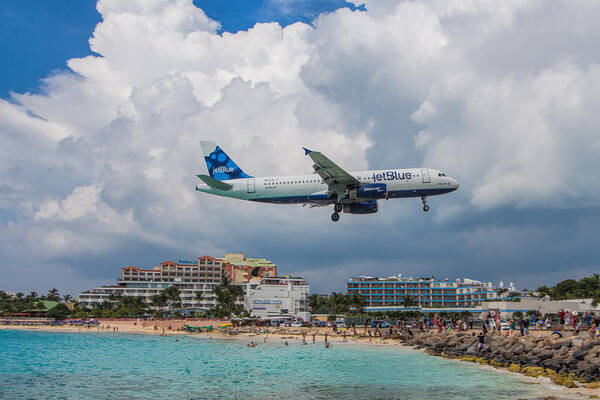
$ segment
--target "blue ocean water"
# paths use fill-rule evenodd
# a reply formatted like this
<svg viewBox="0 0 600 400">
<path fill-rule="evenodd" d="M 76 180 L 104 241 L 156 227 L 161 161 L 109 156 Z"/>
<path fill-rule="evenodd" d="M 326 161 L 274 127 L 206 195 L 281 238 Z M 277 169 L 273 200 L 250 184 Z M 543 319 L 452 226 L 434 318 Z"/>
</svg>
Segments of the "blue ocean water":
<svg viewBox="0 0 600 400">
<path fill-rule="evenodd" d="M 353 346 L 337 344 L 326 350 L 322 344 L 292 344 L 286 347 L 279 340 L 248 349 L 242 341 L 223 341 L 187 336 L 169 337 L 107 333 L 64 333 L 0 330 L 0 399 L 63 399 L 87 398 L 102 399 L 287 399 L 502 399 L 535 398 L 548 393 L 544 386 L 528 384 L 517 377 L 481 368 L 475 365 L 429 356 L 415 351 L 389 346 Z"/>
</svg>

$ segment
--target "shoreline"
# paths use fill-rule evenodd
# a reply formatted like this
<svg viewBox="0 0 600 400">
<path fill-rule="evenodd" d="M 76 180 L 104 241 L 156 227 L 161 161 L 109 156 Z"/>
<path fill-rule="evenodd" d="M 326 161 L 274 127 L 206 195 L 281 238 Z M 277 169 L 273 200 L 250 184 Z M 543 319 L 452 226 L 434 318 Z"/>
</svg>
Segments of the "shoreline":
<svg viewBox="0 0 600 400">
<path fill-rule="evenodd" d="M 106 333 L 147 335 L 162 336 L 184 336 L 193 338 L 240 341 L 246 343 L 254 340 L 259 345 L 266 343 L 274 343 L 283 344 L 285 340 L 292 344 L 297 345 L 302 343 L 302 331 L 306 332 L 306 344 L 313 344 L 312 333 L 316 334 L 314 344 L 325 344 L 325 332 L 327 332 L 327 341 L 333 344 L 354 346 L 359 345 L 373 347 L 396 347 L 432 356 L 440 356 L 448 360 L 475 363 L 479 367 L 499 373 L 508 374 L 530 384 L 542 384 L 546 390 L 558 396 L 568 396 L 583 399 L 600 398 L 600 390 L 583 386 L 567 387 L 552 381 L 549 376 L 539 375 L 534 376 L 489 362 L 485 363 L 478 360 L 443 353 L 435 354 L 420 346 L 405 342 L 400 339 L 387 338 L 383 340 L 379 338 L 357 337 L 348 335 L 345 341 L 343 335 L 329 334 L 330 330 L 326 328 L 288 328 L 281 332 L 279 328 L 268 327 L 270 331 L 266 334 L 262 332 L 229 332 L 216 330 L 212 332 L 192 333 L 186 331 L 170 330 L 155 329 L 152 323 L 145 326 L 135 325 L 131 322 L 113 321 L 104 325 L 111 325 L 110 329 L 101 329 L 97 327 L 57 326 L 36 326 L 0 325 L 0 330 L 12 330 L 63 333 Z"/>
</svg>

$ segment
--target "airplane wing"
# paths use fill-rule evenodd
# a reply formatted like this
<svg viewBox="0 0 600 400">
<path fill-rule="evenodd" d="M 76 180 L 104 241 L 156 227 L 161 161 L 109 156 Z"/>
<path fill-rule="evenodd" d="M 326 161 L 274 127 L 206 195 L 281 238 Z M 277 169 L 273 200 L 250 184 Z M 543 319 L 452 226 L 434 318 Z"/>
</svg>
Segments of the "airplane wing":
<svg viewBox="0 0 600 400">
<path fill-rule="evenodd" d="M 338 194 L 338 199 L 343 198 L 345 190 L 349 187 L 353 187 L 359 185 L 360 183 L 356 178 L 337 165 L 322 153 L 304 148 L 305 154 L 313 160 L 314 164 L 313 167 L 315 171 L 323 180 L 328 186 L 328 190 L 329 194 L 336 193 Z"/>
</svg>

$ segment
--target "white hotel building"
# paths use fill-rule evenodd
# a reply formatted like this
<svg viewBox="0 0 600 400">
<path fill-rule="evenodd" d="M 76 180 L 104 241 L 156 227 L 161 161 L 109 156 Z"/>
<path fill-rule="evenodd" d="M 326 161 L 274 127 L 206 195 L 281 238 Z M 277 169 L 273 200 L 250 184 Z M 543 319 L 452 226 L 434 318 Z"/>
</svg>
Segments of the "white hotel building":
<svg viewBox="0 0 600 400">
<path fill-rule="evenodd" d="M 310 321 L 310 315 L 308 302 L 309 290 L 309 284 L 302 278 L 297 277 L 283 276 L 284 277 L 262 278 L 258 284 L 251 282 L 246 284 L 244 307 L 251 315 L 260 318 L 298 318 L 306 321 Z"/>
<path fill-rule="evenodd" d="M 240 302 L 250 314 L 259 317 L 280 317 L 309 319 L 308 304 L 309 285 L 304 279 L 286 276 L 277 278 L 276 266 L 264 259 L 247 258 L 241 254 L 229 254 L 223 259 L 206 256 L 201 257 L 194 263 L 188 261 L 176 263 L 169 260 L 151 269 L 144 269 L 132 266 L 123 267 L 117 285 L 100 287 L 85 291 L 76 295 L 77 302 L 88 307 L 95 307 L 109 301 L 111 295 L 141 297 L 150 306 L 152 296 L 171 286 L 179 288 L 181 295 L 181 305 L 183 309 L 201 311 L 214 307 L 217 303 L 213 292 L 215 287 L 219 285 L 224 276 L 230 279 L 232 285 L 238 285 L 243 288 L 244 300 Z M 202 293 L 202 300 L 196 300 L 197 292 Z"/>
</svg>

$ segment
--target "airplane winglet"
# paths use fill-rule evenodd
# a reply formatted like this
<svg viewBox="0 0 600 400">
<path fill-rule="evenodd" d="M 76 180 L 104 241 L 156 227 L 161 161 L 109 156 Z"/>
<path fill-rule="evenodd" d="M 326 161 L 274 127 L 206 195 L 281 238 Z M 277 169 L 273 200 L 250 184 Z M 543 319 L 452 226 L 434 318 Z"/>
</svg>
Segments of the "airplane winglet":
<svg viewBox="0 0 600 400">
<path fill-rule="evenodd" d="M 302 147 L 305 152 L 305 155 L 307 155 L 312 152 L 312 151 L 304 147 Z"/>
</svg>

